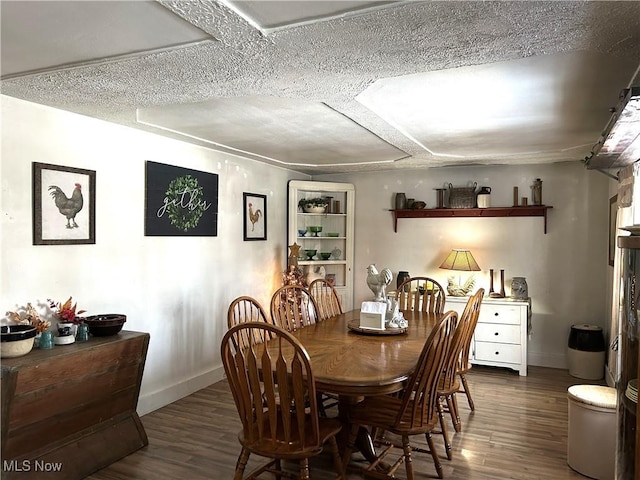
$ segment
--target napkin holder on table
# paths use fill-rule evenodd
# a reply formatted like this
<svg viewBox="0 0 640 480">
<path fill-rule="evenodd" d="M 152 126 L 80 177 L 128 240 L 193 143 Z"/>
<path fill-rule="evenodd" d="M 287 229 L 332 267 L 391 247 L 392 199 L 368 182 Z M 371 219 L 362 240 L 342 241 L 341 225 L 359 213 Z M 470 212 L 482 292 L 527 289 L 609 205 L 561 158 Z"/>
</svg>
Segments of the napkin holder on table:
<svg viewBox="0 0 640 480">
<path fill-rule="evenodd" d="M 360 328 L 364 328 L 378 330 L 385 330 L 385 323 L 387 308 L 387 303 L 385 302 L 366 301 L 361 303 L 360 318 Z"/>
</svg>

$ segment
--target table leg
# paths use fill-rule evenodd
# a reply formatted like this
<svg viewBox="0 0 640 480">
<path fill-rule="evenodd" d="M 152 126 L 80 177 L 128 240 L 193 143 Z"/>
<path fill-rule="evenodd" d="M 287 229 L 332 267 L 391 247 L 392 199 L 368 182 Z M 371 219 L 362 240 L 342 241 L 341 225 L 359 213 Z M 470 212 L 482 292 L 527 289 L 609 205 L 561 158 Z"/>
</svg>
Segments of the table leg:
<svg viewBox="0 0 640 480">
<path fill-rule="evenodd" d="M 377 459 L 377 455 L 373 441 L 373 439 L 368 429 L 364 427 L 360 427 L 356 439 L 355 444 L 356 448 L 360 451 L 368 462 L 373 463 Z"/>
<path fill-rule="evenodd" d="M 375 448 L 372 436 L 368 429 L 364 427 L 360 427 L 358 431 L 355 443 L 355 447 L 360 451 L 366 460 L 370 463 L 374 462 L 377 458 L 377 454 Z M 361 401 L 363 397 L 353 397 L 340 395 L 338 408 L 339 410 L 339 417 L 344 426 L 339 441 L 341 449 L 342 450 L 346 447 L 348 432 L 349 432 L 347 414 L 349 406 Z"/>
</svg>

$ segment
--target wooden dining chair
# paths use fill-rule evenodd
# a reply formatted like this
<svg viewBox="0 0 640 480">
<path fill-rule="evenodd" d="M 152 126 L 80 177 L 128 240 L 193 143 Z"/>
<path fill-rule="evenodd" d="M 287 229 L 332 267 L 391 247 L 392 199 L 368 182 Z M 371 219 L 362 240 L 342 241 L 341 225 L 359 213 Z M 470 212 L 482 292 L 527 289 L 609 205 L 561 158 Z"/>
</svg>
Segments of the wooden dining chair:
<svg viewBox="0 0 640 480">
<path fill-rule="evenodd" d="M 311 282 L 309 286 L 309 290 L 318 308 L 318 314 L 320 321 L 343 313 L 343 309 L 339 295 L 333 285 L 323 278 L 319 278 Z"/>
<path fill-rule="evenodd" d="M 456 394 L 460 388 L 457 372 L 460 357 L 470 330 L 475 329 L 485 289 L 480 288 L 469 298 L 457 325 L 451 347 L 446 360 L 441 377 L 438 383 L 438 413 L 446 454 L 450 461 L 452 457 L 452 450 L 447 431 L 445 413 L 449 412 L 455 432 L 461 432 L 461 423 Z"/>
<path fill-rule="evenodd" d="M 306 326 L 314 324 L 319 320 L 318 309 L 314 299 L 306 288 L 296 285 L 285 285 L 276 290 L 273 295 L 271 300 L 270 309 L 271 316 L 275 324 L 280 326 L 288 331 L 293 331 Z"/>
<path fill-rule="evenodd" d="M 353 450 L 358 431 L 361 426 L 368 426 L 400 436 L 402 441 L 400 446 L 386 440 L 376 460 L 363 470 L 365 475 L 381 478 L 394 478 L 395 472 L 404 461 L 408 480 L 414 480 L 411 451 L 430 452 L 439 478 L 443 478 L 442 467 L 431 434 L 438 425 L 437 402 L 437 388 L 446 357 L 453 339 L 458 317 L 456 312 L 450 311 L 436 324 L 426 341 L 402 396 L 390 395 L 367 396 L 363 401 L 352 406 L 348 412 L 347 417 L 351 427 L 343 459 L 346 466 Z M 382 472 L 377 468 L 384 458 L 394 448 L 402 448 L 403 452 L 399 459 Z M 424 433 L 429 449 L 425 450 L 411 445 L 409 440 L 410 436 Z"/>
<path fill-rule="evenodd" d="M 404 282 L 400 284 L 396 290 L 395 298 L 398 302 L 400 310 L 409 310 L 433 313 L 443 313 L 445 308 L 446 294 L 442 286 L 435 279 L 420 276 L 408 278 Z"/>
<path fill-rule="evenodd" d="M 272 459 L 250 473 L 245 479 L 254 479 L 264 472 L 271 472 L 279 478 L 286 473 L 282 471 L 281 460 L 298 461 L 300 466 L 300 479 L 309 480 L 309 458 L 322 452 L 324 443 L 328 443 L 339 480 L 345 479 L 344 469 L 337 446 L 336 436 L 341 430 L 340 420 L 319 417 L 316 403 L 315 381 L 308 354 L 302 344 L 292 335 L 280 327 L 263 322 L 249 322 L 236 325 L 229 329 L 223 338 L 221 346 L 221 355 L 224 368 L 238 413 L 242 423 L 242 429 L 238 436 L 242 448 L 236 466 L 234 480 L 241 480 L 251 453 Z M 250 342 L 248 348 L 238 348 L 244 338 L 269 340 L 261 343 Z M 288 404 L 292 408 L 281 408 Z M 263 374 L 268 369 L 271 374 Z"/>
<path fill-rule="evenodd" d="M 313 299 L 314 299 L 318 309 L 318 316 L 319 320 L 325 320 L 329 318 L 343 313 L 343 308 L 338 294 L 333 285 L 323 278 L 319 278 L 311 282 L 309 286 L 309 290 Z M 326 416 L 328 409 L 338 406 L 339 402 L 338 396 L 324 392 L 318 392 L 318 403 L 321 416 Z"/>
<path fill-rule="evenodd" d="M 475 331 L 479 316 L 479 310 L 478 313 L 475 317 L 467 330 L 463 344 L 461 355 L 460 355 L 457 368 L 457 374 L 460 379 L 460 384 L 459 393 L 465 393 L 469 407 L 473 412 L 476 409 L 472 398 L 470 389 L 465 375 L 471 370 L 472 366 L 469 360 L 471 352 L 473 336 Z"/>
<path fill-rule="evenodd" d="M 248 296 L 240 296 L 232 301 L 228 308 L 227 317 L 228 329 L 238 324 L 249 322 L 262 322 L 271 323 L 266 313 L 260 303 L 252 297 Z M 249 343 L 248 339 L 243 339 L 243 347 Z"/>
<path fill-rule="evenodd" d="M 252 297 L 248 296 L 240 296 L 232 301 L 228 308 L 227 316 L 228 328 L 240 323 L 264 321 L 264 322 L 271 323 L 267 316 L 266 312 L 258 301 Z"/>
</svg>

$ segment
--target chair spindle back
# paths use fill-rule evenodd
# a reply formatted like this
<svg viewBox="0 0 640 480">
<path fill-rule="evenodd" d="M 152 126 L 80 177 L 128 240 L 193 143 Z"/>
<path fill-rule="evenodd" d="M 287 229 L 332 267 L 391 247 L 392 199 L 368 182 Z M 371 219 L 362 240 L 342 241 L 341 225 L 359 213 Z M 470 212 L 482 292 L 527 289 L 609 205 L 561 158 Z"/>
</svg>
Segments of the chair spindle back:
<svg viewBox="0 0 640 480">
<path fill-rule="evenodd" d="M 445 308 L 446 294 L 442 286 L 434 279 L 427 277 L 411 277 L 406 280 L 397 288 L 395 297 L 398 302 L 400 310 L 409 310 L 426 312 L 431 313 L 443 313 Z"/>
</svg>

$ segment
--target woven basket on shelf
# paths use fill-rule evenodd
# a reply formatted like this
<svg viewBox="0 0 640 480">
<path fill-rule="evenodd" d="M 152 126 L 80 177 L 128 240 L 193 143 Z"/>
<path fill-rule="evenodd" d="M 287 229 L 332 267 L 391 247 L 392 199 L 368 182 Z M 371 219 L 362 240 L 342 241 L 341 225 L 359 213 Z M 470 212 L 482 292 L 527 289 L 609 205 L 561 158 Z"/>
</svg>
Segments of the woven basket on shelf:
<svg viewBox="0 0 640 480">
<path fill-rule="evenodd" d="M 477 183 L 473 182 L 473 186 L 465 187 L 454 187 L 450 182 L 449 187 L 449 208 L 474 208 L 476 205 L 476 191 Z"/>
</svg>

